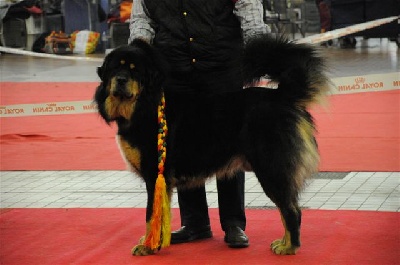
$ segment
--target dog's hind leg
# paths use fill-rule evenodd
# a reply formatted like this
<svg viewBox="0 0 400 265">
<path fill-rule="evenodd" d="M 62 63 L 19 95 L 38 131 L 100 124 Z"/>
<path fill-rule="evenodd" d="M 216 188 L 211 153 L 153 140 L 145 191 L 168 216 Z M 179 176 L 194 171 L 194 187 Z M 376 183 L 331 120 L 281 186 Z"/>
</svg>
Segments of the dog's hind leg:
<svg viewBox="0 0 400 265">
<path fill-rule="evenodd" d="M 292 190 L 292 185 L 283 181 L 279 184 L 275 186 L 276 182 L 269 182 L 264 179 L 259 178 L 260 183 L 266 193 L 276 205 L 279 209 L 283 226 L 285 231 L 283 238 L 273 241 L 271 245 L 271 249 L 275 254 L 284 255 L 292 255 L 296 253 L 300 246 L 300 237 L 301 215 L 301 211 L 298 205 L 297 193 L 296 189 Z"/>
<path fill-rule="evenodd" d="M 300 235 L 301 215 L 301 211 L 298 205 L 297 193 L 297 189 L 293 187 L 291 183 L 277 179 L 274 180 L 266 179 L 266 174 L 261 175 L 261 172 L 256 172 L 256 174 L 262 187 L 267 195 L 276 205 L 279 209 L 283 226 L 285 231 L 283 238 L 273 241 L 271 245 L 271 249 L 275 254 L 284 255 L 291 255 L 296 253 L 300 246 Z M 283 175 L 281 178 L 286 179 Z M 265 177 L 258 177 L 263 176 Z"/>
<path fill-rule="evenodd" d="M 296 254 L 300 246 L 300 237 L 301 211 L 298 202 L 299 194 L 304 187 L 306 181 L 317 169 L 319 158 L 315 141 L 313 136 L 314 128 L 312 121 L 311 116 L 304 111 L 295 108 L 291 108 L 274 102 L 274 104 L 266 104 L 255 109 L 254 113 L 250 113 L 248 117 L 247 124 L 242 133 L 246 136 L 244 143 L 245 154 L 247 159 L 258 179 L 265 193 L 276 205 L 280 211 L 282 221 L 285 231 L 283 238 L 275 241 L 271 244 L 271 248 L 274 253 L 282 255 Z"/>
<path fill-rule="evenodd" d="M 282 221 L 285 231 L 283 239 L 275 240 L 271 245 L 272 251 L 276 254 L 295 254 L 300 246 L 301 211 L 298 205 L 298 195 L 304 186 L 306 179 L 310 177 L 317 169 L 319 158 L 316 142 L 313 136 L 314 128 L 311 120 L 306 117 L 302 117 L 297 120 L 295 128 L 292 134 L 288 135 L 286 142 L 290 144 L 281 144 L 278 149 L 273 150 L 279 155 L 286 154 L 288 155 L 281 156 L 279 160 L 280 175 L 275 175 L 275 178 L 272 180 L 273 186 L 279 183 L 275 188 L 265 187 L 264 190 L 272 195 L 270 196 L 276 204 L 280 211 Z M 275 170 L 275 174 L 279 171 Z"/>
<path fill-rule="evenodd" d="M 271 243 L 271 249 L 275 254 L 284 255 L 292 255 L 296 253 L 300 246 L 300 234 L 301 216 L 301 212 L 299 207 L 289 207 L 285 209 L 284 208 L 280 208 L 281 219 L 285 230 L 285 233 L 282 239 L 277 239 Z"/>
</svg>

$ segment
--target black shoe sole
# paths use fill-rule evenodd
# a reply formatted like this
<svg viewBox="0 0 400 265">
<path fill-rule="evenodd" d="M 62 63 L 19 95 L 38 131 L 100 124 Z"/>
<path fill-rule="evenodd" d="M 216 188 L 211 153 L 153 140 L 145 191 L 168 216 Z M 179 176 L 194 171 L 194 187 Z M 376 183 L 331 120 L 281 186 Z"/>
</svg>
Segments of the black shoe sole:
<svg viewBox="0 0 400 265">
<path fill-rule="evenodd" d="M 249 243 L 227 243 L 228 247 L 233 248 L 247 248 L 249 245 Z"/>
<path fill-rule="evenodd" d="M 229 246 L 227 247 L 234 248 L 245 248 L 249 246 L 249 242 L 229 242 L 225 239 L 224 238 L 225 243 Z"/>
</svg>

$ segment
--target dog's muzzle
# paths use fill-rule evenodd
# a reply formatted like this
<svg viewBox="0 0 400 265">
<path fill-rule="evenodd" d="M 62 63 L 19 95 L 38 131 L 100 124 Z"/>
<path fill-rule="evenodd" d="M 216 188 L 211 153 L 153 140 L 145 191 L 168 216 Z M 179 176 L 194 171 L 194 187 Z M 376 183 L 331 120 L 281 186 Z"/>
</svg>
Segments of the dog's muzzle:
<svg viewBox="0 0 400 265">
<path fill-rule="evenodd" d="M 130 99 L 133 97 L 133 93 L 129 91 L 128 87 L 127 86 L 128 82 L 128 78 L 124 76 L 116 76 L 115 78 L 116 84 L 115 88 L 113 92 L 113 96 L 118 97 L 122 99 Z"/>
</svg>

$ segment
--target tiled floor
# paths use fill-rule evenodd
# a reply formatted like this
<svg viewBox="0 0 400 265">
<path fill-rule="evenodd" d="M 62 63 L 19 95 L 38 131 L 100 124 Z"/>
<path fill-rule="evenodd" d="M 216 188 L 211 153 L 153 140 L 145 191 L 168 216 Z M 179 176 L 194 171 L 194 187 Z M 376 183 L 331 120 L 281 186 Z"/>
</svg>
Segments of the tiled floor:
<svg viewBox="0 0 400 265">
<path fill-rule="evenodd" d="M 146 207 L 147 196 L 144 184 L 139 177 L 128 171 L 2 171 L 0 178 L 0 208 L 77 208 L 120 207 Z M 400 211 L 400 172 L 351 172 L 349 173 L 322 173 L 317 175 L 304 191 L 300 201 L 302 207 L 314 209 L 345 209 L 383 211 Z M 265 196 L 253 173 L 246 173 L 246 189 L 245 202 L 247 208 L 271 208 L 275 205 Z M 207 184 L 207 199 L 210 207 L 218 207 L 216 186 L 214 180 L 210 180 Z M 174 192 L 172 207 L 178 207 L 176 195 Z"/>
<path fill-rule="evenodd" d="M 0 176 L 0 208 L 41 207 L 145 207 L 146 201 L 146 193 L 144 185 L 139 178 L 126 171 L 1 171 Z M 320 174 L 305 190 L 301 198 L 301 206 L 316 209 L 346 209 L 400 212 L 400 172 L 351 172 L 347 174 Z M 97 82 L 98 78 L 95 70 L 99 63 L 89 62 L 36 58 L 9 54 L 0 56 L 0 82 L 50 82 L 54 81 L 77 82 Z M 329 60 L 332 77 L 339 77 L 378 73 L 399 72 L 399 51 L 396 44 L 385 39 L 376 39 L 364 40 L 360 39 L 356 49 L 342 50 L 335 46 L 322 50 Z M 246 193 L 245 203 L 248 208 L 265 208 L 273 207 L 273 203 L 264 195 L 254 175 L 249 173 L 246 179 Z M 218 207 L 215 180 L 210 180 L 207 185 L 209 207 Z M 178 207 L 176 194 L 174 194 L 173 207 Z"/>
</svg>

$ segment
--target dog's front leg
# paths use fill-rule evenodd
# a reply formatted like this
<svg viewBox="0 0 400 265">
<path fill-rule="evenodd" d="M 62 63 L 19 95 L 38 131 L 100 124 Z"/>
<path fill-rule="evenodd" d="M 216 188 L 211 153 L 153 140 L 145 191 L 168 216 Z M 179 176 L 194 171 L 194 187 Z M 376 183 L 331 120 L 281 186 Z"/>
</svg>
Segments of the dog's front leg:
<svg viewBox="0 0 400 265">
<path fill-rule="evenodd" d="M 132 254 L 141 256 L 153 254 L 162 248 L 169 246 L 171 233 L 170 228 L 171 217 L 170 208 L 170 203 L 171 189 L 167 186 L 163 177 L 159 177 L 154 185 L 146 182 L 146 186 L 148 195 L 148 199 L 146 213 L 146 235 L 140 239 L 139 244 L 132 249 Z"/>
<path fill-rule="evenodd" d="M 150 247 L 145 245 L 146 238 L 149 232 L 149 225 L 147 222 L 146 229 L 146 235 L 142 236 L 139 240 L 139 241 L 138 245 L 134 246 L 132 250 L 132 255 L 139 256 L 145 256 L 154 254 L 159 250 L 157 249 L 153 249 Z"/>
<path fill-rule="evenodd" d="M 148 181 L 146 181 L 147 196 L 148 196 L 147 200 L 146 215 L 146 234 L 139 239 L 139 244 L 133 247 L 132 252 L 133 255 L 140 256 L 144 256 L 154 254 L 156 251 L 145 245 L 146 240 L 148 236 L 150 233 L 150 224 L 153 211 L 154 195 L 155 183 L 148 183 Z"/>
</svg>

